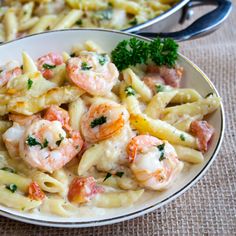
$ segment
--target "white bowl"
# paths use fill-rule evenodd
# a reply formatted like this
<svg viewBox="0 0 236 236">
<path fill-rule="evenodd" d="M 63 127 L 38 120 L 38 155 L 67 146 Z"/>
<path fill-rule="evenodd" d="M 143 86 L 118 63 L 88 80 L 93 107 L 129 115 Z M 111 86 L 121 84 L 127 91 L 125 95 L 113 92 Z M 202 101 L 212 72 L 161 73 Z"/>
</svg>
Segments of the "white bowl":
<svg viewBox="0 0 236 236">
<path fill-rule="evenodd" d="M 209 167 L 215 158 L 218 152 L 223 138 L 224 128 L 224 113 L 222 103 L 221 107 L 210 116 L 209 121 L 215 128 L 216 131 L 211 144 L 209 151 L 205 154 L 205 158 L 203 163 L 196 165 L 188 165 L 188 170 L 183 172 L 182 176 L 176 180 L 172 187 L 166 191 L 161 192 L 156 192 L 143 198 L 132 207 L 111 210 L 104 214 L 98 214 L 94 216 L 91 210 L 91 216 L 82 218 L 64 218 L 52 216 L 48 216 L 36 215 L 29 213 L 20 212 L 0 205 L 0 214 L 13 219 L 29 223 L 40 225 L 60 227 L 86 227 L 97 226 L 115 223 L 133 218 L 144 214 L 154 210 L 166 204 L 182 194 L 200 179 Z M 21 61 L 21 55 L 22 51 L 27 51 L 34 59 L 50 51 L 60 52 L 65 51 L 70 52 L 72 46 L 78 43 L 82 43 L 88 40 L 93 40 L 108 52 L 109 52 L 122 40 L 131 38 L 134 35 L 116 31 L 112 31 L 97 29 L 74 29 L 69 30 L 48 32 L 30 36 L 7 43 L 0 46 L 0 65 L 8 61 L 14 59 Z M 218 93 L 214 86 L 205 74 L 194 64 L 184 56 L 180 54 L 178 62 L 185 70 L 182 86 L 196 89 L 202 96 L 212 92 L 218 95 Z M 139 37 L 140 39 L 149 40 L 144 38 Z"/>
</svg>

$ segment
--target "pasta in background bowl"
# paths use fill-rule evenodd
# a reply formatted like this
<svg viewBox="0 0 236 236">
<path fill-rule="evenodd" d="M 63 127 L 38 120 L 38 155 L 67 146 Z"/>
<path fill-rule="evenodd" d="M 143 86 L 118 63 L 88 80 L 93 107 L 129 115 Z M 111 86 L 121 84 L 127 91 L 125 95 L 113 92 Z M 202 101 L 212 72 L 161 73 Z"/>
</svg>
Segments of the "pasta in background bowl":
<svg viewBox="0 0 236 236">
<path fill-rule="evenodd" d="M 179 55 L 177 62 L 179 70 L 184 70 L 181 86 L 190 90 L 180 90 L 165 85 L 165 89 L 170 89 L 168 93 L 160 91 L 162 83 L 155 87 L 159 90 L 157 94 L 153 96 L 150 87 L 140 82 L 142 67 L 137 70 L 133 67 L 123 70 L 121 83 L 117 86 L 118 71 L 109 60 L 109 53 L 123 40 L 131 40 L 132 35 L 114 31 L 81 29 L 50 32 L 27 37 L 0 46 L 0 64 L 3 65 L 10 61 L 15 60 L 23 64 L 23 74 L 7 82 L 7 87 L 1 87 L 1 105 L 0 110 L 2 118 L 1 134 L 5 131 L 11 129 L 11 123 L 3 117 L 12 112 L 11 120 L 19 124 L 13 132 L 19 131 L 20 123 L 33 122 L 24 134 L 24 141 L 20 147 L 25 156 L 25 160 L 10 161 L 9 155 L 14 157 L 14 148 L 8 147 L 0 152 L 1 162 L 1 167 L 13 167 L 13 170 L 0 170 L 1 180 L 0 213 L 10 218 L 34 224 L 63 227 L 83 227 L 109 224 L 133 218 L 155 209 L 167 203 L 183 193 L 203 175 L 215 158 L 223 138 L 224 126 L 224 112 L 218 93 L 211 82 L 199 68 L 183 56 Z M 204 153 L 204 157 L 198 152 L 187 155 L 186 151 L 196 147 L 195 139 L 175 120 L 176 117 L 168 114 L 178 115 L 186 107 L 173 106 L 163 107 L 161 121 L 155 105 L 155 96 L 159 97 L 164 93 L 163 100 L 180 103 L 190 102 L 187 109 L 192 112 L 192 102 L 205 114 L 209 113 L 209 109 L 215 110 L 206 120 L 216 129 L 208 150 Z M 86 142 L 94 144 L 85 151 L 79 163 L 75 158 L 67 164 L 66 168 L 59 166 L 54 172 L 54 166 L 46 165 L 41 166 L 33 161 L 36 149 L 42 156 L 50 143 L 50 138 L 42 140 L 35 136 L 34 130 L 46 125 L 52 126 L 53 132 L 57 132 L 56 148 L 65 145 L 69 146 L 74 136 L 73 130 L 80 130 Z M 171 160 L 171 153 L 177 152 L 180 160 L 173 159 L 171 166 L 176 172 L 177 178 L 173 178 L 170 185 L 164 186 L 159 184 L 155 188 L 162 191 L 154 191 L 153 186 L 144 181 L 137 187 L 128 177 L 138 180 L 143 178 L 135 171 L 143 165 L 136 156 L 145 154 L 133 151 L 139 137 L 148 139 L 147 144 L 153 143 L 151 153 L 158 154 L 159 163 L 166 163 L 166 159 Z M 94 89 L 91 83 L 81 89 L 81 81 L 73 71 L 83 73 L 96 66 L 102 70 L 106 66 L 107 79 L 110 84 L 103 90 Z M 92 204 L 83 204 L 86 197 L 92 197 L 81 192 L 80 197 L 74 195 L 72 186 L 76 188 L 82 182 L 75 178 L 78 174 L 84 176 L 93 176 L 98 184 L 93 190 L 93 194 L 100 196 L 92 198 Z M 55 110 L 62 115 L 63 111 L 50 105 L 59 105 L 63 103 L 70 104 L 62 109 L 68 110 L 71 120 L 69 128 L 65 123 L 52 120 L 51 115 L 55 115 Z M 99 136 L 94 133 L 94 129 L 113 119 L 118 115 L 122 121 L 114 120 L 118 125 L 109 132 L 105 129 L 106 135 Z M 44 110 L 41 115 L 45 119 L 37 121 L 38 117 L 34 117 L 30 121 L 18 118 L 17 114 L 36 115 Z M 114 157 L 113 153 L 118 151 L 126 158 L 119 160 L 118 170 L 110 157 Z M 38 199 L 33 200 L 21 194 L 16 195 L 18 190 L 23 193 L 28 192 Z M 84 103 L 87 108 L 83 112 L 82 125 L 78 126 L 78 121 Z M 63 60 L 67 65 L 67 82 L 63 81 L 64 75 Z M 131 164 L 127 164 L 126 154 L 121 151 L 129 143 L 127 151 Z M 94 186 L 94 181 L 87 178 L 83 185 Z M 82 148 L 80 137 L 76 136 L 76 148 Z M 99 116 L 91 116 L 93 108 L 98 112 L 98 108 L 102 111 Z M 132 127 L 116 133 L 120 126 L 124 127 L 129 126 L 130 120 Z M 169 146 L 168 141 L 160 141 L 159 139 L 169 140 L 174 145 L 175 151 Z M 181 91 L 189 96 L 181 95 L 182 102 L 176 98 Z M 55 60 L 55 54 L 62 54 L 61 60 Z M 89 61 L 84 61 L 78 62 L 78 56 Z M 13 202 L 10 196 L 19 196 Z M 55 66 L 49 65 L 53 57 Z M 72 149 L 76 155 L 80 150 Z M 109 194 L 100 189 L 101 185 Z M 160 137 L 160 130 L 162 130 L 164 136 Z M 189 164 L 189 160 L 199 164 Z M 80 52 L 85 49 L 91 52 Z M 107 88 L 113 92 L 108 94 Z M 14 207 L 19 209 L 15 210 L 8 207 Z M 151 42 L 140 37 L 145 42 Z M 79 64 L 81 68 L 73 67 Z M 109 110 L 115 111 L 110 115 Z M 97 61 L 93 61 L 96 54 Z M 30 192 L 27 188 L 31 185 Z M 43 192 L 38 189 L 38 184 Z M 11 173 L 16 169 L 17 173 Z M 46 193 L 47 197 L 41 197 Z M 22 196 L 25 202 L 21 201 Z"/>
</svg>

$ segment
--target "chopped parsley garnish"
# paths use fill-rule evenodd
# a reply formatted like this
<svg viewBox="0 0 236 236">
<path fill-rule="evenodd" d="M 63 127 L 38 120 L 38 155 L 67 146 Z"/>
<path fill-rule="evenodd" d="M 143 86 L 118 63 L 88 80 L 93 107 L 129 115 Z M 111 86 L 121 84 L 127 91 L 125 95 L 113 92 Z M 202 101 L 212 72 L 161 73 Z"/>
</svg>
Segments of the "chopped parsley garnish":
<svg viewBox="0 0 236 236">
<path fill-rule="evenodd" d="M 112 176 L 112 174 L 108 172 L 106 176 L 103 181 L 104 182 L 105 181 Z"/>
<path fill-rule="evenodd" d="M 131 87 L 133 86 L 129 86 L 125 88 L 125 92 L 127 96 L 131 96 L 136 94 L 135 90 Z"/>
<path fill-rule="evenodd" d="M 204 97 L 206 98 L 213 95 L 213 93 L 211 92 L 209 93 Z"/>
<path fill-rule="evenodd" d="M 31 147 L 32 146 L 37 146 L 38 145 L 42 148 L 43 148 L 42 144 L 39 142 L 34 138 L 30 136 L 29 135 L 26 141 L 27 145 Z"/>
<path fill-rule="evenodd" d="M 138 23 L 137 18 L 132 19 L 129 23 L 131 25 L 137 25 Z"/>
<path fill-rule="evenodd" d="M 90 127 L 93 128 L 99 125 L 101 125 L 105 123 L 106 123 L 107 118 L 105 116 L 101 116 L 101 117 L 95 119 L 90 123 Z"/>
<path fill-rule="evenodd" d="M 167 38 L 164 39 L 158 38 L 151 42 L 149 46 L 150 48 L 150 57 L 155 64 L 159 66 L 165 65 L 169 67 L 173 67 L 178 57 L 178 45 L 173 39 Z"/>
<path fill-rule="evenodd" d="M 45 139 L 43 144 L 43 148 L 44 148 L 48 147 L 48 143 L 49 143 L 47 139 Z"/>
<path fill-rule="evenodd" d="M 76 53 L 74 52 L 70 54 L 70 57 L 75 57 L 76 55 Z"/>
<path fill-rule="evenodd" d="M 160 155 L 159 161 L 161 161 L 165 159 L 164 155 L 164 151 L 165 143 L 162 144 L 157 146 L 157 147 L 161 154 Z"/>
<path fill-rule="evenodd" d="M 17 189 L 17 186 L 14 184 L 9 184 L 11 185 L 6 185 L 6 189 L 10 190 L 13 194 Z"/>
<path fill-rule="evenodd" d="M 110 1 L 108 4 L 109 7 L 113 7 L 113 5 Z"/>
<path fill-rule="evenodd" d="M 81 67 L 82 70 L 89 70 L 93 67 L 91 66 L 89 66 L 86 62 L 82 62 Z"/>
<path fill-rule="evenodd" d="M 141 40 L 134 38 L 129 39 L 121 41 L 111 53 L 112 59 L 118 70 L 122 71 L 130 66 L 134 66 L 138 64 L 146 64 L 149 60 L 154 62 L 156 65 L 160 66 L 165 65 L 169 67 L 173 67 L 178 57 L 178 45 L 173 39 L 167 38 L 164 39 L 158 38 L 150 42 L 145 42 Z"/>
<path fill-rule="evenodd" d="M 147 61 L 149 54 L 149 44 L 143 41 L 139 40 L 135 38 L 130 38 L 132 39 L 121 41 L 111 53 L 112 59 L 112 60 L 118 69 L 120 71 L 121 71 L 127 68 L 132 65 L 133 67 L 137 64 L 145 64 Z"/>
<path fill-rule="evenodd" d="M 107 61 L 107 59 L 106 54 L 101 54 L 98 56 L 98 60 L 100 64 L 100 65 L 104 65 Z"/>
<path fill-rule="evenodd" d="M 57 142 L 56 140 L 56 145 L 59 147 L 61 143 L 64 139 L 64 138 L 60 133 L 59 135 L 60 138 Z"/>
<path fill-rule="evenodd" d="M 124 174 L 124 172 L 116 172 L 116 174 L 115 175 L 121 178 Z"/>
<path fill-rule="evenodd" d="M 23 71 L 23 65 L 22 65 L 20 67 Z"/>
<path fill-rule="evenodd" d="M 83 22 L 82 23 L 82 19 L 80 19 L 76 21 L 75 24 L 81 26 Z"/>
<path fill-rule="evenodd" d="M 0 69 L 0 73 L 2 73 L 2 71 L 4 70 Z"/>
<path fill-rule="evenodd" d="M 182 133 L 180 136 L 180 139 L 183 141 L 185 141 L 185 137 Z"/>
<path fill-rule="evenodd" d="M 116 172 L 115 175 L 121 178 L 124 174 L 124 172 Z M 103 181 L 104 182 L 105 181 L 112 176 L 112 174 L 108 172 L 106 176 Z"/>
<path fill-rule="evenodd" d="M 158 93 L 164 91 L 165 87 L 164 85 L 158 84 L 156 85 L 155 86 L 157 94 Z"/>
<path fill-rule="evenodd" d="M 4 167 L 2 168 L 1 169 L 1 170 L 6 171 L 11 173 L 15 173 L 17 172 L 13 169 L 9 167 Z"/>
<path fill-rule="evenodd" d="M 27 88 L 28 90 L 31 89 L 32 85 L 33 85 L 33 81 L 29 78 L 27 82 Z"/>
<path fill-rule="evenodd" d="M 52 69 L 56 67 L 56 65 L 53 65 L 47 64 L 46 63 L 41 66 L 45 69 Z"/>
</svg>

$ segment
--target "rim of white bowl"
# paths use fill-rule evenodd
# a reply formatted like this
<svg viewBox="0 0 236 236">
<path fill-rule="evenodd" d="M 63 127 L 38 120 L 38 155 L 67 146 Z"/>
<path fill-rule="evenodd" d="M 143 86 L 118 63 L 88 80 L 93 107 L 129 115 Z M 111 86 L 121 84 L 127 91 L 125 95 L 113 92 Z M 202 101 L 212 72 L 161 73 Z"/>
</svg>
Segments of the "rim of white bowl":
<svg viewBox="0 0 236 236">
<path fill-rule="evenodd" d="M 11 219 L 19 221 L 36 225 L 55 227 L 74 228 L 79 228 L 100 226 L 112 224 L 117 223 L 135 218 L 148 213 L 157 209 L 167 204 L 181 195 L 195 184 L 206 172 L 215 159 L 218 153 L 223 140 L 224 133 L 225 129 L 225 116 L 224 109 L 222 101 L 219 103 L 221 104 L 220 109 L 221 121 L 220 134 L 215 148 L 212 155 L 204 166 L 201 170 L 191 181 L 186 184 L 180 189 L 172 194 L 168 197 L 157 203 L 143 209 L 127 214 L 115 217 L 98 220 L 86 221 L 74 222 L 70 222 L 62 221 L 58 222 L 46 220 L 42 220 L 34 219 L 27 217 L 17 215 L 0 209 L 0 215 L 7 217 Z M 136 37 L 142 39 L 146 41 L 151 41 L 151 39 L 140 36 L 130 33 L 114 30 L 101 29 L 91 28 L 84 28 L 80 29 L 68 29 L 51 31 L 34 34 L 30 35 L 7 42 L 0 45 L 0 48 L 4 47 L 4 45 L 14 43 L 12 42 L 24 40 L 25 38 L 34 37 L 38 35 L 45 34 L 45 35 L 50 34 L 68 31 L 91 31 L 108 32 L 112 33 L 117 34 L 127 35 L 131 37 Z M 219 97 L 219 93 L 211 81 L 208 77 L 199 67 L 186 57 L 179 52 L 180 57 L 182 57 L 186 63 L 190 64 L 192 68 L 196 70 L 205 80 L 211 88 L 214 93 Z"/>
</svg>

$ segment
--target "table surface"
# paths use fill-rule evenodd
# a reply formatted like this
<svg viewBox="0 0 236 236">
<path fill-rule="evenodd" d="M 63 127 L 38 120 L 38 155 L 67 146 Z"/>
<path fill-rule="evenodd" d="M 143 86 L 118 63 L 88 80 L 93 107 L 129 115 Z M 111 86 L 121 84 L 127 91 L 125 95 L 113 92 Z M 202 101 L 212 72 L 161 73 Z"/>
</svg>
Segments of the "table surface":
<svg viewBox="0 0 236 236">
<path fill-rule="evenodd" d="M 77 235 L 144 235 L 148 236 L 155 235 L 236 235 L 236 163 L 235 159 L 236 155 L 236 97 L 236 29 L 236 10 L 234 9 L 230 16 L 221 28 L 216 32 L 203 38 L 180 43 L 180 51 L 198 65 L 209 77 L 215 85 L 223 99 L 226 117 L 226 129 L 223 144 L 216 160 L 202 179 L 190 189 L 180 197 L 161 208 L 153 212 L 132 220 L 108 226 L 79 229 L 61 229 L 35 226 L 18 222 L 0 216 L 0 236 L 47 235 L 66 235 L 70 236 Z M 199 9 L 196 14 L 200 14 Z"/>
</svg>

